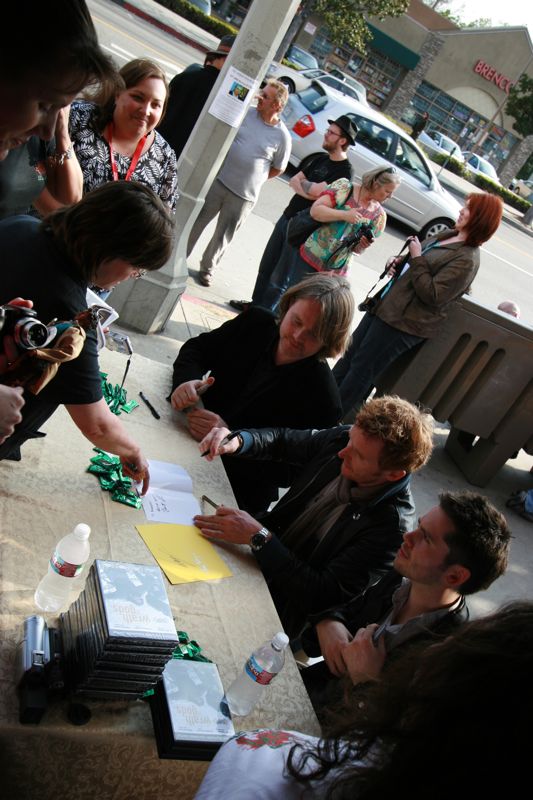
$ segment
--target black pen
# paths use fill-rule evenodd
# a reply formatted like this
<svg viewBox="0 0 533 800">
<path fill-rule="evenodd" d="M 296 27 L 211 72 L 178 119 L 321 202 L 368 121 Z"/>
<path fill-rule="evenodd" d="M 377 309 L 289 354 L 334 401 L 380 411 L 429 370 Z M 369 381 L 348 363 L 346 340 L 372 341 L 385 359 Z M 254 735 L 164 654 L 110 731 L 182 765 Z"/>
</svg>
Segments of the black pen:
<svg viewBox="0 0 533 800">
<path fill-rule="evenodd" d="M 227 443 L 231 440 L 237 437 L 240 433 L 240 431 L 236 431 L 229 434 L 225 437 L 223 439 L 220 443 L 219 447 L 220 447 Z M 207 456 L 210 452 L 210 450 L 207 450 L 201 454 L 201 458 Z"/>
<path fill-rule="evenodd" d="M 160 415 L 159 414 L 146 397 L 143 393 L 144 392 L 140 391 L 139 394 L 140 397 L 146 405 L 154 418 L 159 420 L 160 419 Z"/>
</svg>

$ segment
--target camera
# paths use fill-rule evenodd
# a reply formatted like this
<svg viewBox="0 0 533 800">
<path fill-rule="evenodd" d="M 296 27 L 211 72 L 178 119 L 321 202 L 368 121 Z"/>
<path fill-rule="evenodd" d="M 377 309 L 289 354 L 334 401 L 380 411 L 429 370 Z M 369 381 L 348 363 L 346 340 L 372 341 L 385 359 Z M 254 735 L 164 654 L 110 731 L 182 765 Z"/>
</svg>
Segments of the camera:
<svg viewBox="0 0 533 800">
<path fill-rule="evenodd" d="M 364 236 L 370 244 L 374 241 L 374 233 L 372 227 L 366 223 L 362 223 L 357 231 L 353 236 L 352 247 L 356 246 Z"/>
<path fill-rule="evenodd" d="M 332 252 L 328 258 L 325 265 L 326 269 L 338 269 L 338 267 L 330 266 L 331 262 L 334 262 L 341 251 L 352 251 L 360 242 L 364 236 L 368 241 L 370 245 L 374 240 L 374 235 L 372 227 L 367 223 L 361 223 L 356 232 L 350 236 L 342 239 L 337 247 Z"/>
<path fill-rule="evenodd" d="M 368 312 L 366 313 L 372 312 L 375 308 L 379 299 L 375 297 L 366 297 L 364 301 L 361 302 L 358 306 L 358 310 L 362 312 Z"/>
<path fill-rule="evenodd" d="M 49 691 L 61 691 L 64 687 L 62 644 L 60 632 L 54 628 L 48 628 L 43 616 L 34 615 L 24 619 L 24 634 L 19 651 L 17 685 L 19 696 L 19 721 L 24 724 L 35 724 L 39 723 L 46 709 Z"/>
<path fill-rule="evenodd" d="M 46 325 L 38 320 L 36 312 L 31 309 L 10 304 L 0 306 L 0 339 L 10 334 L 19 350 L 30 350 L 44 347 L 55 334 L 55 329 L 51 329 Z"/>
</svg>

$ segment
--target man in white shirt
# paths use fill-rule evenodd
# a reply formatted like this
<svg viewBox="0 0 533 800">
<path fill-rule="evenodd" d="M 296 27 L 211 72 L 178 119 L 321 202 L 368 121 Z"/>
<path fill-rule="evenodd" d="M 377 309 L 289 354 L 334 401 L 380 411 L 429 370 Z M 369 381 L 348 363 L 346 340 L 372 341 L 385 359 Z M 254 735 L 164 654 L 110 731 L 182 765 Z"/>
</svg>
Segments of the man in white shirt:
<svg viewBox="0 0 533 800">
<path fill-rule="evenodd" d="M 288 99 L 287 87 L 279 81 L 269 80 L 258 96 L 257 106 L 249 109 L 229 150 L 222 166 L 213 184 L 207 193 L 203 207 L 191 230 L 187 248 L 187 257 L 191 253 L 204 228 L 218 215 L 216 229 L 201 259 L 199 281 L 204 286 L 210 286 L 214 270 L 235 233 L 255 205 L 262 185 L 266 180 L 280 175 L 286 168 L 290 154 L 291 146 L 290 134 L 279 117 Z"/>
</svg>

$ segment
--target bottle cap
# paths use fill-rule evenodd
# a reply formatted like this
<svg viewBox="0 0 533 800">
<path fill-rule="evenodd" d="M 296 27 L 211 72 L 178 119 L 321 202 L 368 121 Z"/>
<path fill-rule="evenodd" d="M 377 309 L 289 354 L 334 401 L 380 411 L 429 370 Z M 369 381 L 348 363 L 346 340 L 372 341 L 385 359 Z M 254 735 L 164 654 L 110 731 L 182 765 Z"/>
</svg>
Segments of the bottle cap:
<svg viewBox="0 0 533 800">
<path fill-rule="evenodd" d="M 89 538 L 91 532 L 91 528 L 86 523 L 79 523 L 75 528 L 73 532 L 75 537 L 80 540 L 85 540 Z"/>
<path fill-rule="evenodd" d="M 272 645 L 278 649 L 281 650 L 285 649 L 289 643 L 289 639 L 287 635 L 283 632 L 279 632 L 273 637 L 272 641 Z"/>
</svg>

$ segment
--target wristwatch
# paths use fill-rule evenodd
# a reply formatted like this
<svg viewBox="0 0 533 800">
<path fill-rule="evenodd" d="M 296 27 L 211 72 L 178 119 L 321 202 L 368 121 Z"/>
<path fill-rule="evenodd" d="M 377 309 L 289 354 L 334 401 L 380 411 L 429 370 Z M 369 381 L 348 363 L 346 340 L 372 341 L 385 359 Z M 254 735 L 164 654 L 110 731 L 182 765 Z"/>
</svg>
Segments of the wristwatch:
<svg viewBox="0 0 533 800">
<path fill-rule="evenodd" d="M 260 551 L 264 547 L 266 543 L 270 541 L 272 537 L 272 533 L 264 527 L 263 527 L 251 536 L 250 541 L 250 546 L 253 553 Z"/>
</svg>

